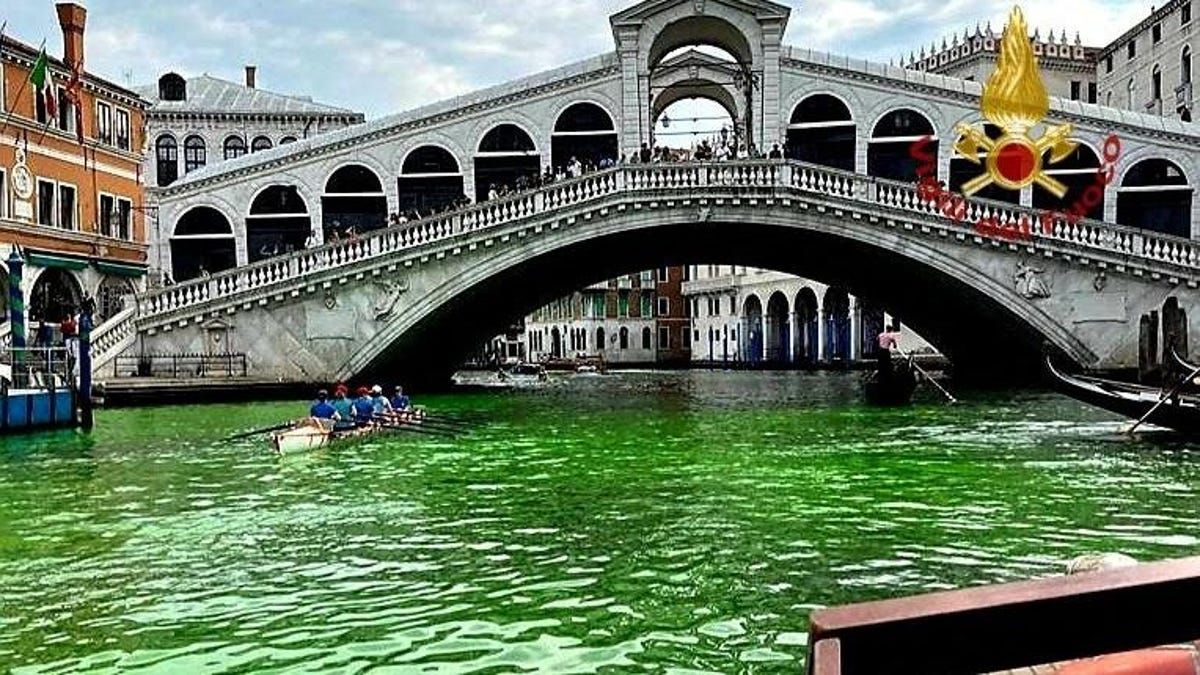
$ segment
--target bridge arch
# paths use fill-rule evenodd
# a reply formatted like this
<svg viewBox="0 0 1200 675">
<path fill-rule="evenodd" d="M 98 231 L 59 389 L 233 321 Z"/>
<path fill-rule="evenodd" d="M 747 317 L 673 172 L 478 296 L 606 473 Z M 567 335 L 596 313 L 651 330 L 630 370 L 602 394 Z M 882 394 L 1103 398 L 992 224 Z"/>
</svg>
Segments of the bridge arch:
<svg viewBox="0 0 1200 675">
<path fill-rule="evenodd" d="M 387 225 L 388 204 L 380 172 L 362 161 L 344 162 L 331 172 L 325 181 L 321 200 L 322 208 L 322 230 L 327 235 L 333 230 L 342 231 L 351 226 L 359 233 L 383 228 Z"/>
<path fill-rule="evenodd" d="M 639 48 L 645 73 L 650 71 L 672 52 L 684 47 L 705 45 L 718 48 L 732 55 L 748 69 L 759 65 L 762 39 L 760 26 L 748 14 L 734 10 L 717 3 L 712 3 L 712 11 L 697 15 L 690 5 L 682 5 L 650 18 L 642 30 Z"/>
<path fill-rule="evenodd" d="M 426 142 L 409 150 L 403 155 L 398 176 L 398 211 L 408 217 L 414 217 L 441 210 L 460 201 L 465 197 L 464 174 L 460 163 L 454 151 L 440 142 Z"/>
<path fill-rule="evenodd" d="M 746 296 L 742 303 L 742 319 L 741 333 L 743 337 L 741 344 L 742 360 L 751 363 L 760 363 L 765 360 L 764 319 L 764 306 L 757 294 L 751 293 Z"/>
<path fill-rule="evenodd" d="M 178 283 L 211 273 L 216 273 L 234 268 L 237 264 L 237 253 L 236 238 L 231 219 L 216 206 L 200 205 L 186 210 L 176 222 L 170 239 L 171 261 L 171 276 Z"/>
<path fill-rule="evenodd" d="M 791 310 L 787 296 L 781 291 L 775 291 L 768 299 L 764 316 L 764 341 L 766 361 L 773 363 L 786 363 L 790 361 L 791 355 Z"/>
<path fill-rule="evenodd" d="M 608 108 L 598 102 L 589 100 L 580 100 L 570 103 L 556 114 L 551 139 L 551 166 L 557 171 L 568 165 L 572 159 L 577 159 L 582 163 L 597 166 L 607 161 L 616 162 L 619 154 L 619 134 L 615 119 Z"/>
<path fill-rule="evenodd" d="M 1032 192 L 1032 204 L 1034 208 L 1050 211 L 1070 209 L 1074 204 L 1091 205 L 1085 212 L 1085 217 L 1096 220 L 1103 220 L 1108 193 L 1108 187 L 1097 181 L 1098 173 L 1102 169 L 1101 154 L 1086 141 L 1080 140 L 1077 149 L 1063 161 L 1053 165 L 1049 164 L 1050 150 L 1044 154 L 1045 173 L 1050 177 L 1066 185 L 1068 189 L 1066 196 L 1060 199 L 1036 185 Z"/>
<path fill-rule="evenodd" d="M 789 158 L 851 172 L 855 171 L 857 162 L 857 126 L 851 106 L 843 97 L 831 92 L 815 92 L 807 95 L 795 104 L 789 118 L 785 156 Z"/>
<path fill-rule="evenodd" d="M 927 148 L 932 157 L 939 157 L 939 138 L 935 125 L 926 113 L 911 107 L 896 107 L 879 116 L 872 125 L 868 145 L 867 174 L 875 177 L 913 183 L 918 179 L 917 162 L 911 155 L 912 146 L 925 138 L 932 138 Z"/>
<path fill-rule="evenodd" d="M 292 251 L 303 249 L 306 241 L 312 232 L 312 223 L 308 205 L 297 184 L 271 184 L 260 189 L 251 200 L 249 211 L 246 220 L 246 237 L 248 260 L 255 262 Z"/>
<path fill-rule="evenodd" d="M 410 373 L 414 379 L 444 376 L 492 330 L 577 289 L 639 269 L 651 269 L 661 265 L 698 263 L 719 256 L 736 264 L 788 272 L 839 286 L 858 297 L 871 297 L 949 355 L 963 374 L 1004 377 L 1037 374 L 1044 345 L 1079 364 L 1095 364 L 1098 359 L 1078 334 L 1051 314 L 1051 305 L 1025 297 L 1009 273 L 976 266 L 981 258 L 963 255 L 964 249 L 855 221 L 834 220 L 817 212 L 781 209 L 725 213 L 720 222 L 698 222 L 690 215 L 665 209 L 651 212 L 630 210 L 524 241 L 521 246 L 495 248 L 451 275 L 430 277 L 436 285 L 413 295 L 402 314 L 360 341 L 331 375 L 345 379 L 361 374 Z M 730 353 L 744 353 L 745 338 L 730 341 Z M 471 329 L 462 330 L 464 316 L 472 316 Z M 1007 355 L 1002 364 L 994 355 Z"/>
<path fill-rule="evenodd" d="M 1155 157 L 1140 160 L 1127 168 L 1121 178 L 1120 186 L 1117 190 L 1117 222 L 1129 226 L 1184 237 L 1191 237 L 1194 193 L 1194 188 L 1182 167 L 1169 159 Z"/>
<path fill-rule="evenodd" d="M 534 136 L 524 124 L 510 121 L 502 121 L 492 125 L 480 138 L 475 147 L 475 168 L 476 202 L 486 201 L 492 190 L 516 190 L 537 179 L 541 171 L 541 158 Z"/>
</svg>

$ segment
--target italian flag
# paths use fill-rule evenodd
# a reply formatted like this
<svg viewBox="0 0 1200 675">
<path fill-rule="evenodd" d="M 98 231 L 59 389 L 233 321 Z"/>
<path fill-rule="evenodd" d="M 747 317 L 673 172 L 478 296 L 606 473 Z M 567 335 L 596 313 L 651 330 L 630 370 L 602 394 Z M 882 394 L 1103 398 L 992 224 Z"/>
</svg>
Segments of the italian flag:
<svg viewBox="0 0 1200 675">
<path fill-rule="evenodd" d="M 48 56 L 43 48 L 30 74 L 30 80 L 38 91 L 42 92 L 45 102 L 45 106 L 48 120 L 53 120 L 57 118 L 57 107 L 56 92 L 49 68 Z"/>
</svg>

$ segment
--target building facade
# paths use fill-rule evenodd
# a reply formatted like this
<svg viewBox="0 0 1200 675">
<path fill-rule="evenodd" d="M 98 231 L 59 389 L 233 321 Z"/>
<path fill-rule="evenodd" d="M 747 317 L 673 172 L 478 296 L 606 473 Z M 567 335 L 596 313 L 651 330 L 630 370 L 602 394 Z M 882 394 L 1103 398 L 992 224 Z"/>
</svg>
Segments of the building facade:
<svg viewBox="0 0 1200 675">
<path fill-rule="evenodd" d="M 876 306 L 849 294 L 845 289 L 782 273 L 741 266 L 717 265 L 693 265 L 681 290 L 690 308 L 692 332 L 691 361 L 700 364 L 760 364 L 784 366 L 815 366 L 819 364 L 845 364 L 872 356 L 877 344 L 877 337 L 886 328 L 901 328 L 899 321 Z M 909 353 L 928 353 L 934 350 L 923 338 L 909 330 L 901 330 L 900 348 Z"/>
<path fill-rule="evenodd" d="M 143 158 L 145 101 L 136 93 L 86 71 L 84 61 L 86 9 L 73 3 L 61 3 L 56 6 L 64 41 L 63 58 L 48 58 L 48 71 L 55 86 L 55 105 L 29 81 L 40 50 L 6 35 L 0 45 L 0 99 L 3 115 L 0 131 L 0 266 L 18 249 L 25 262 L 23 281 L 28 327 L 35 329 L 40 322 L 57 324 L 66 314 L 75 312 L 87 296 L 95 299 L 100 320 L 120 313 L 127 297 L 141 287 L 147 268 L 147 235 L 140 168 Z M 0 332 L 7 335 L 7 267 L 0 285 L 5 326 Z M 79 70 L 78 109 L 68 95 L 74 68 Z"/>
<path fill-rule="evenodd" d="M 598 358 L 611 365 L 652 365 L 658 361 L 658 323 L 655 316 L 657 279 L 654 271 L 646 271 L 636 274 L 628 275 L 590 286 L 572 295 L 559 299 L 536 311 L 525 320 L 525 352 L 530 361 L 581 357 Z"/>
<path fill-rule="evenodd" d="M 1031 37 L 1035 55 L 1039 58 L 1043 78 L 1050 94 L 1059 98 L 1097 103 L 1099 99 L 1096 66 L 1100 49 L 1084 46 L 1078 34 L 1070 40 L 1065 30 L 1057 34 L 1052 29 L 1044 39 L 1038 30 Z M 932 44 L 927 51 L 923 46 L 919 53 L 911 53 L 904 64 L 906 68 L 945 75 L 984 84 L 995 70 L 999 53 L 1001 35 L 988 24 L 986 28 L 976 27 L 941 43 L 940 47 Z"/>
<path fill-rule="evenodd" d="M 151 144 L 143 166 L 149 200 L 156 203 L 158 192 L 187 175 L 209 166 L 362 123 L 366 119 L 362 113 L 313 101 L 310 97 L 285 95 L 257 88 L 258 68 L 248 64 L 242 84 L 204 74 L 190 79 L 173 72 L 162 75 L 156 84 L 136 88 L 151 105 L 147 113 L 147 136 Z M 227 232 L 212 232 L 197 227 L 178 242 L 173 257 L 179 264 L 179 280 L 232 266 L 236 256 Z M 302 244 L 268 228 L 256 242 L 255 253 L 263 256 Z M 155 270 L 165 269 L 162 262 L 167 254 L 159 244 L 162 236 L 153 238 L 149 262 Z M 374 200 L 367 194 L 341 198 L 350 207 L 372 207 Z M 361 223 L 347 215 L 345 226 L 380 227 L 381 222 Z M 325 190 L 335 199 L 340 187 L 332 182 Z M 383 185 L 371 189 L 382 199 Z"/>
<path fill-rule="evenodd" d="M 1187 121 L 1194 120 L 1197 97 L 1193 73 L 1193 61 L 1198 42 L 1194 14 L 1194 0 L 1171 0 L 1101 51 L 1098 56 L 1098 81 L 1105 105 L 1138 112 L 1174 117 Z"/>
</svg>

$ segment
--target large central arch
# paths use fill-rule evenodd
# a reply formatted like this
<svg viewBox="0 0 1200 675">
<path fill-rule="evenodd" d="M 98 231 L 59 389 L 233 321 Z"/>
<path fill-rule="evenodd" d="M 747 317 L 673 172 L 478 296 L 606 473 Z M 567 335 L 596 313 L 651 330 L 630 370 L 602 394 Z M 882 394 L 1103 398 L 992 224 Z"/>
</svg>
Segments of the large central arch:
<svg viewBox="0 0 1200 675">
<path fill-rule="evenodd" d="M 958 250 L 874 230 L 835 228 L 817 217 L 781 211 L 756 214 L 745 222 L 700 223 L 669 213 L 615 215 L 591 226 L 565 232 L 561 238 L 528 240 L 523 246 L 499 252 L 486 264 L 473 264 L 462 273 L 447 277 L 440 287 L 416 296 L 403 315 L 365 342 L 337 370 L 337 377 L 404 372 L 406 378 L 441 382 L 464 355 L 499 327 L 579 288 L 640 269 L 666 265 L 687 265 L 717 258 L 738 264 L 781 271 L 839 286 L 855 296 L 871 298 L 948 354 L 964 376 L 1011 378 L 1036 375 L 1044 345 L 1082 364 L 1096 359 L 1079 338 L 1009 284 L 975 270 Z"/>
</svg>

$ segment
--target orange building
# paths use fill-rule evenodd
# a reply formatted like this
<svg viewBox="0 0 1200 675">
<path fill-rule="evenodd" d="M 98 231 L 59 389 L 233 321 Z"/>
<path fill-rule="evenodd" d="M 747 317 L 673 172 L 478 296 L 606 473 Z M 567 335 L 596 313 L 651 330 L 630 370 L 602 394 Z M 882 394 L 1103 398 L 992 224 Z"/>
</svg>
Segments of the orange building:
<svg viewBox="0 0 1200 675">
<path fill-rule="evenodd" d="M 83 70 L 86 9 L 74 3 L 59 3 L 56 10 L 63 33 L 63 59 L 49 58 L 49 69 L 59 102 L 56 116 L 29 79 L 41 49 L 5 35 L 0 43 L 0 266 L 4 266 L 14 247 L 19 247 L 26 264 L 22 283 L 31 331 L 40 322 L 57 322 L 89 295 L 97 301 L 99 321 L 120 311 L 122 299 L 140 287 L 147 265 L 147 236 L 141 170 L 145 149 L 144 118 L 148 103 L 133 92 Z M 80 66 L 80 111 L 68 100 L 67 91 L 74 66 Z M 8 313 L 7 268 L 0 286 L 5 320 Z"/>
</svg>

